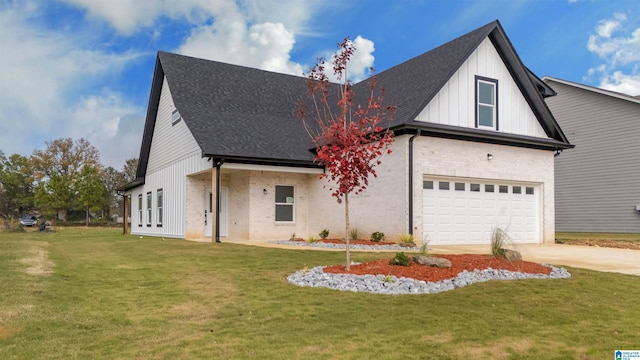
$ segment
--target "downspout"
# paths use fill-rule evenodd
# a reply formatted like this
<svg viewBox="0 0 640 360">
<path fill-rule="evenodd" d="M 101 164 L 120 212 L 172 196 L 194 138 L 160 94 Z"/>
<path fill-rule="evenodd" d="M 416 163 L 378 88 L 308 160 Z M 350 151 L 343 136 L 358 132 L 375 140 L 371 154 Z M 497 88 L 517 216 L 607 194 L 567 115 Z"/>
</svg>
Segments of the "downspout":
<svg viewBox="0 0 640 360">
<path fill-rule="evenodd" d="M 215 241 L 217 243 L 221 243 L 220 238 L 220 187 L 221 181 L 220 170 L 222 165 L 224 161 L 223 159 L 216 159 L 214 163 L 216 170 L 216 209 L 215 220 L 216 218 Z"/>
<path fill-rule="evenodd" d="M 408 175 L 409 179 L 408 184 L 409 182 L 408 188 L 409 186 L 408 197 L 409 195 L 408 202 L 408 211 L 409 217 L 408 228 L 409 226 L 408 233 L 411 235 L 413 235 L 413 190 L 413 142 L 415 138 L 421 134 L 421 130 L 419 128 L 416 133 L 410 137 L 409 142 L 409 158 Z"/>
</svg>

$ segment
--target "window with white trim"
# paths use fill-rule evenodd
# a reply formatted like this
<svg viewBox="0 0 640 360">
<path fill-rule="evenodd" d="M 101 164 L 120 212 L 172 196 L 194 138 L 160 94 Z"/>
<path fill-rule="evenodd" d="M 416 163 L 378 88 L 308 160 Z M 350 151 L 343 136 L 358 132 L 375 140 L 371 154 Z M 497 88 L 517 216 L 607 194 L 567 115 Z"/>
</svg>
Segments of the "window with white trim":
<svg viewBox="0 0 640 360">
<path fill-rule="evenodd" d="M 498 89 L 498 80 L 476 76 L 476 126 L 477 128 L 498 130 Z"/>
<path fill-rule="evenodd" d="M 138 226 L 141 227 L 142 227 L 143 221 L 143 207 L 142 194 L 139 194 L 138 197 Z"/>
<path fill-rule="evenodd" d="M 152 217 L 152 194 L 153 193 L 149 192 L 147 194 L 147 219 L 147 227 L 151 227 Z"/>
<path fill-rule="evenodd" d="M 275 185 L 275 222 L 294 222 L 295 205 L 294 196 L 294 186 Z"/>
<path fill-rule="evenodd" d="M 163 189 L 158 189 L 156 194 L 157 196 L 157 212 L 156 221 L 157 227 L 162 227 L 163 221 Z"/>
</svg>

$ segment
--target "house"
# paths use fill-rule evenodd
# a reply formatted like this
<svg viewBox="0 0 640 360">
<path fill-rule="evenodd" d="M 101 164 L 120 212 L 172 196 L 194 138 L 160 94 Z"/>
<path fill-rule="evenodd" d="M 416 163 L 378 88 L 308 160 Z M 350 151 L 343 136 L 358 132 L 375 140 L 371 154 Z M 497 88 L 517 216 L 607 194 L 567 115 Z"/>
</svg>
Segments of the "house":
<svg viewBox="0 0 640 360">
<path fill-rule="evenodd" d="M 377 170 L 378 176 L 362 194 L 350 197 L 351 226 L 365 236 L 379 230 L 392 240 L 407 232 L 432 244 L 487 244 L 495 227 L 505 228 L 516 243 L 554 242 L 554 153 L 572 147 L 543 100 L 555 92 L 524 66 L 498 21 L 494 21 L 435 49 L 378 74 L 377 83 L 385 88 L 385 102 L 398 108 L 389 126 L 396 133 L 391 155 L 385 155 Z M 344 210 L 318 177 L 325 170 L 314 162 L 313 145 L 294 112 L 300 101 L 307 97 L 304 78 L 162 52 L 158 53 L 142 142 L 136 180 L 124 189 L 132 202 L 131 234 L 182 238 L 203 241 L 226 239 L 284 239 L 314 235 L 328 228 L 332 237 L 344 237 Z M 353 91 L 366 91 L 367 83 L 356 84 Z"/>
<path fill-rule="evenodd" d="M 547 99 L 547 103 L 558 122 L 576 145 L 576 148 L 556 158 L 555 166 L 556 178 L 556 230 L 564 232 L 609 232 L 640 233 L 640 158 L 637 151 L 640 137 L 640 98 L 546 76 L 543 81 L 557 91 L 557 95 Z"/>
</svg>

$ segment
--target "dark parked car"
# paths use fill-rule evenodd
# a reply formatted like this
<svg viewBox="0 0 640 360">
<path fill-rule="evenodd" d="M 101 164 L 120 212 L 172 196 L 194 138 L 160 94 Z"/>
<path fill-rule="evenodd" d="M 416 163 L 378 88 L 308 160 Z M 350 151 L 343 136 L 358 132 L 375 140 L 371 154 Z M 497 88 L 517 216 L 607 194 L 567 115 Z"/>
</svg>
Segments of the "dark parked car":
<svg viewBox="0 0 640 360">
<path fill-rule="evenodd" d="M 25 215 L 27 216 L 23 216 L 20 220 L 20 224 L 23 226 L 29 226 L 29 227 L 33 226 L 37 226 L 38 221 L 36 216 L 30 215 Z"/>
</svg>

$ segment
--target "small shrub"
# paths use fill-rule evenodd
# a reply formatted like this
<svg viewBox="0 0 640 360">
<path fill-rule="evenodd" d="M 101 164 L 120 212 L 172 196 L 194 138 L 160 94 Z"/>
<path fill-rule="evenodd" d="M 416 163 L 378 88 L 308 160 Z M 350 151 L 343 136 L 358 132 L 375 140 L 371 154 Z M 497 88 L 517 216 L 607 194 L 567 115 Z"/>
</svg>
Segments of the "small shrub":
<svg viewBox="0 0 640 360">
<path fill-rule="evenodd" d="M 425 235 L 423 239 L 423 243 L 421 247 L 420 248 L 420 254 L 426 256 L 428 256 L 428 245 L 430 241 L 428 238 L 428 235 Z"/>
<path fill-rule="evenodd" d="M 401 234 L 399 238 L 399 245 L 405 247 L 413 247 L 416 245 L 412 234 Z"/>
<path fill-rule="evenodd" d="M 359 236 L 359 232 L 357 228 L 352 228 L 349 232 L 349 238 L 352 240 L 358 240 Z"/>
<path fill-rule="evenodd" d="M 395 278 L 391 275 L 386 275 L 383 280 L 384 282 L 389 283 L 393 283 L 395 282 Z"/>
<path fill-rule="evenodd" d="M 400 252 L 395 254 L 395 255 L 389 262 L 390 265 L 409 266 L 410 266 L 411 262 L 410 257 L 403 252 Z"/>
<path fill-rule="evenodd" d="M 377 232 L 372 233 L 371 236 L 371 241 L 375 242 L 379 242 L 385 239 L 383 238 L 385 237 L 383 232 L 375 231 Z"/>
<path fill-rule="evenodd" d="M 292 233 L 290 239 L 291 240 L 297 239 L 296 238 L 296 234 L 294 233 Z"/>
<path fill-rule="evenodd" d="M 309 236 L 306 240 L 307 243 L 315 243 L 319 241 L 319 239 L 317 239 L 317 238 L 313 236 Z"/>
<path fill-rule="evenodd" d="M 327 229 L 323 229 L 319 234 L 320 238 L 323 239 L 327 239 L 327 238 L 329 235 L 329 230 Z"/>
<path fill-rule="evenodd" d="M 504 248 L 505 243 L 510 239 L 506 231 L 499 227 L 495 227 L 492 231 L 491 236 L 491 254 L 494 256 L 501 257 L 505 258 L 505 252 Z"/>
</svg>

